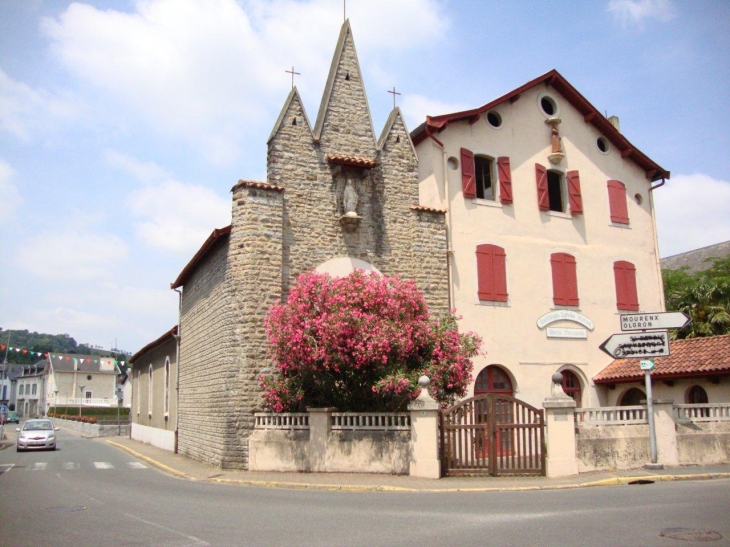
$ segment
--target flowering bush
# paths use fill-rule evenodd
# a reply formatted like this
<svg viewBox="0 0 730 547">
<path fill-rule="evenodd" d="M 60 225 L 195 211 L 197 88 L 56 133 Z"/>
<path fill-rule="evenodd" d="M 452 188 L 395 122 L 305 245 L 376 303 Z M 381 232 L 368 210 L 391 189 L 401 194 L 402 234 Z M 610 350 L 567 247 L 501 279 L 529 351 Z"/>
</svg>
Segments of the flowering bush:
<svg viewBox="0 0 730 547">
<path fill-rule="evenodd" d="M 335 278 L 314 272 L 302 274 L 290 292 L 286 303 L 273 306 L 269 311 L 266 324 L 271 356 L 276 370 L 275 374 L 261 377 L 266 407 L 276 412 L 301 411 L 309 407 L 335 407 L 342 411 L 401 411 L 421 391 L 416 381 L 424 373 L 432 379 L 430 393 L 439 401 L 445 404 L 466 393 L 472 370 L 471 358 L 477 354 L 481 341 L 475 333 L 460 334 L 453 313 L 437 321 L 430 319 L 423 295 L 412 281 L 386 277 L 357 270 L 347 277 Z"/>
</svg>

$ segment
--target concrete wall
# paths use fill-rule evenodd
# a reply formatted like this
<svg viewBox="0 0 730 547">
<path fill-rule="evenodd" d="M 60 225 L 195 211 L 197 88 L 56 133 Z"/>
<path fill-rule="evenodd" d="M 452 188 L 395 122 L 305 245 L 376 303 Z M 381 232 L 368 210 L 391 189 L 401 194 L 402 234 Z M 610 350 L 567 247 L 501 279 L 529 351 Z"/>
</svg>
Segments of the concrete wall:
<svg viewBox="0 0 730 547">
<path fill-rule="evenodd" d="M 730 462 L 730 422 L 700 422 L 696 423 L 677 423 L 677 447 L 680 464 L 710 464 Z"/>
<path fill-rule="evenodd" d="M 493 129 L 484 117 L 473 123 L 466 121 L 453 122 L 436 135 L 444 147 L 427 138 L 418 145 L 420 198 L 422 204 L 447 210 L 453 250 L 452 274 L 455 307 L 462 317 L 461 329 L 475 331 L 483 337 L 486 354 L 475 359 L 475 376 L 490 363 L 502 366 L 510 374 L 517 397 L 536 407 L 550 392 L 550 378 L 553 373 L 569 367 L 579 377 L 583 391 L 582 407 L 606 406 L 605 388 L 596 388 L 590 380 L 613 360 L 598 349 L 601 343 L 620 328 L 613 269 L 614 261 L 625 260 L 635 264 L 641 312 L 664 310 L 650 183 L 642 170 L 612 146 L 606 155 L 597 150 L 596 141 L 600 134 L 554 89 L 541 85 L 524 92 L 515 103 L 507 101 L 495 108 L 504 120 L 500 129 Z M 510 158 L 514 204 L 502 205 L 499 200 L 465 199 L 462 192 L 460 148 L 464 147 L 479 155 Z M 563 172 L 579 170 L 584 213 L 539 211 L 535 175 L 535 163 Z M 476 246 L 487 243 L 505 248 L 508 301 L 504 303 L 480 301 L 477 294 Z M 553 302 L 550 254 L 566 252 L 576 257 L 579 307 L 556 306 Z M 559 127 L 565 157 L 560 165 L 551 165 L 547 158 L 551 152 L 550 129 L 538 104 L 542 93 L 548 93 L 557 104 L 562 122 Z M 630 225 L 614 224 L 610 218 L 607 180 L 618 179 L 625 184 Z M 549 312 L 565 309 L 579 313 L 593 323 L 594 329 L 565 319 L 539 328 L 536 321 Z M 547 327 L 585 329 L 585 339 L 548 338 Z"/>
<path fill-rule="evenodd" d="M 174 451 L 175 447 L 175 432 L 163 430 L 158 428 L 145 426 L 138 423 L 131 423 L 131 439 L 139 441 L 169 451 Z"/>
<path fill-rule="evenodd" d="M 650 461 L 649 430 L 648 425 L 632 425 L 618 425 L 596 426 L 577 429 L 576 442 L 577 449 L 578 471 L 583 472 L 611 469 L 630 469 L 640 467 Z"/>
<path fill-rule="evenodd" d="M 129 429 L 129 425 L 104 425 L 84 423 L 71 420 L 65 420 L 56 418 L 51 419 L 55 426 L 75 431 L 89 437 L 101 437 L 124 436 L 128 435 Z"/>
</svg>

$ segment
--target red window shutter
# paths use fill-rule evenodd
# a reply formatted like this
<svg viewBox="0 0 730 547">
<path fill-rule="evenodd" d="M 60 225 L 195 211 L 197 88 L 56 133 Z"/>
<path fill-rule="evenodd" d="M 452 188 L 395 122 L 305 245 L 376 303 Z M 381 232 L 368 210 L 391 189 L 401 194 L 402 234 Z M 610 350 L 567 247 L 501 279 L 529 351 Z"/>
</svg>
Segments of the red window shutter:
<svg viewBox="0 0 730 547">
<path fill-rule="evenodd" d="M 478 291 L 478 296 L 480 300 L 503 302 L 507 302 L 508 296 L 506 282 L 506 254 L 503 248 L 495 245 L 487 244 L 477 245 L 476 253 L 477 259 Z"/>
<path fill-rule="evenodd" d="M 564 253 L 555 253 L 551 255 L 551 261 L 554 304 L 558 305 L 573 306 L 579 305 L 577 285 L 576 262 L 574 256 Z"/>
<path fill-rule="evenodd" d="M 464 198 L 476 198 L 476 186 L 475 175 L 474 154 L 470 151 L 461 147 L 462 186 Z"/>
<path fill-rule="evenodd" d="M 612 222 L 623 224 L 629 224 L 625 185 L 621 182 L 617 180 L 609 180 L 608 185 L 609 203 L 611 219 Z"/>
<path fill-rule="evenodd" d="M 581 191 L 579 173 L 576 169 L 573 171 L 568 171 L 566 175 L 568 187 L 569 201 L 571 214 L 583 214 Z"/>
<path fill-rule="evenodd" d="M 547 177 L 547 170 L 541 164 L 535 164 L 536 179 L 538 199 L 538 205 L 540 210 L 549 210 L 549 199 Z"/>
<path fill-rule="evenodd" d="M 513 203 L 512 193 L 511 170 L 509 157 L 499 157 L 497 160 L 498 173 L 500 188 L 500 202 L 503 204 L 509 204 Z"/>
<path fill-rule="evenodd" d="M 617 309 L 629 311 L 639 311 L 639 306 L 636 281 L 636 271 L 635 267 L 632 263 L 625 261 L 618 261 L 614 263 L 614 272 L 616 291 L 617 305 Z"/>
</svg>

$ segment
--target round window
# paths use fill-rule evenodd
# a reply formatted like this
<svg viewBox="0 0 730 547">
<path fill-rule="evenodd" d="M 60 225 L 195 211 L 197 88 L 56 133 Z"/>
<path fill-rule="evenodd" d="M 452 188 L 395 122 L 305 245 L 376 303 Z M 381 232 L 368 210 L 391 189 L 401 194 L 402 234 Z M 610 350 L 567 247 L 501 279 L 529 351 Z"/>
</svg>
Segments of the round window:
<svg viewBox="0 0 730 547">
<path fill-rule="evenodd" d="M 458 169 L 459 165 L 458 159 L 454 157 L 450 157 L 447 161 L 447 164 L 450 169 L 454 170 Z"/>
<path fill-rule="evenodd" d="M 92 376 L 91 375 L 87 375 L 87 380 L 90 381 L 92 380 Z"/>
<path fill-rule="evenodd" d="M 635 194 L 634 198 L 637 204 L 641 205 L 643 202 L 643 198 L 641 194 L 637 193 L 638 194 Z"/>
<path fill-rule="evenodd" d="M 543 96 L 540 100 L 540 106 L 543 112 L 548 116 L 552 116 L 556 115 L 557 111 L 557 106 L 555 102 L 551 97 L 547 96 Z"/>
<path fill-rule="evenodd" d="M 606 154 L 609 152 L 609 144 L 607 140 L 603 137 L 599 137 L 596 141 L 596 145 L 598 149 L 601 153 Z"/>
<path fill-rule="evenodd" d="M 489 111 L 486 116 L 487 121 L 492 127 L 496 128 L 500 128 L 502 124 L 502 120 L 501 116 L 498 112 L 494 111 Z"/>
</svg>

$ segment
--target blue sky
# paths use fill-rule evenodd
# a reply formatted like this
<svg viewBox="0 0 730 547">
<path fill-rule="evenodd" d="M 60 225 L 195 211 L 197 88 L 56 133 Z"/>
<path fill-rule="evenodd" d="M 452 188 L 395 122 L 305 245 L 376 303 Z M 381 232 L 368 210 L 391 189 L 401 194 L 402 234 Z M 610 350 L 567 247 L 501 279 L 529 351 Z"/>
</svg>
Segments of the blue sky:
<svg viewBox="0 0 730 547">
<path fill-rule="evenodd" d="M 0 0 L 0 327 L 71 335 L 81 342 L 135 351 L 177 323 L 177 295 L 168 287 L 213 228 L 230 223 L 230 188 L 240 179 L 265 180 L 266 141 L 292 83 L 285 69 L 297 68 L 296 82 L 311 122 L 316 116 L 343 16 L 343 0 L 158 0 L 71 2 L 55 0 Z M 402 95 L 397 99 L 411 130 L 430 115 L 477 107 L 556 67 L 600 111 L 620 117 L 622 133 L 673 176 L 655 195 L 661 256 L 667 256 L 730 239 L 730 2 L 695 0 L 488 1 L 456 0 L 349 0 L 347 4 L 377 135 L 391 110 L 393 85 Z"/>
</svg>

